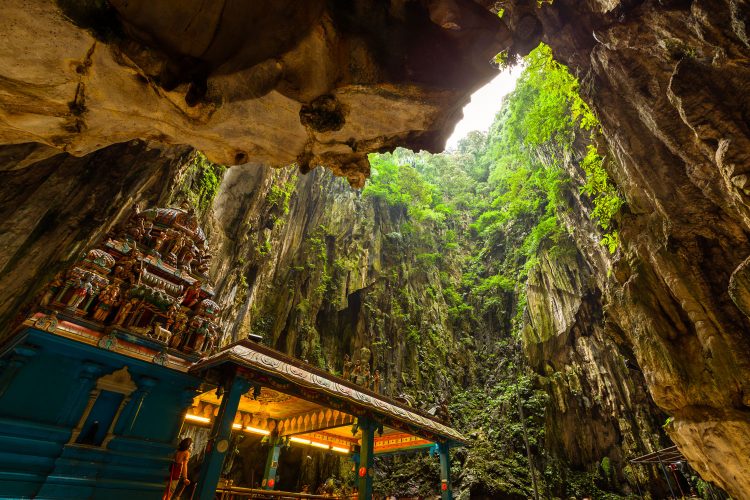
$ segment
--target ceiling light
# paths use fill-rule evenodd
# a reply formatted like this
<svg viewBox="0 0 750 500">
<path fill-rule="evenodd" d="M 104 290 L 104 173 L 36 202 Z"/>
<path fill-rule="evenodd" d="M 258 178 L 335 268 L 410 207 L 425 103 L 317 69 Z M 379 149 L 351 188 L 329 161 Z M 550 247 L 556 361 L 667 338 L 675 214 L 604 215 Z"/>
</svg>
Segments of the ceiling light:
<svg viewBox="0 0 750 500">
<path fill-rule="evenodd" d="M 294 436 L 292 436 L 291 438 L 290 436 L 290 441 L 302 444 L 306 444 L 307 445 L 311 444 L 311 441 L 306 439 L 299 438 Z"/>
<path fill-rule="evenodd" d="M 270 431 L 250 426 L 246 426 L 245 429 L 248 432 L 257 433 L 255 434 L 269 435 Z"/>
<path fill-rule="evenodd" d="M 330 450 L 338 452 L 342 453 L 347 454 L 351 451 L 347 448 L 340 447 L 334 446 L 332 446 Z"/>
<path fill-rule="evenodd" d="M 211 419 L 209 418 L 191 414 L 186 414 L 185 416 L 185 420 L 187 420 L 204 423 L 210 423 Z"/>
<path fill-rule="evenodd" d="M 329 449 L 331 447 L 327 444 L 316 442 L 310 442 L 310 445 L 316 447 L 325 449 Z"/>
</svg>

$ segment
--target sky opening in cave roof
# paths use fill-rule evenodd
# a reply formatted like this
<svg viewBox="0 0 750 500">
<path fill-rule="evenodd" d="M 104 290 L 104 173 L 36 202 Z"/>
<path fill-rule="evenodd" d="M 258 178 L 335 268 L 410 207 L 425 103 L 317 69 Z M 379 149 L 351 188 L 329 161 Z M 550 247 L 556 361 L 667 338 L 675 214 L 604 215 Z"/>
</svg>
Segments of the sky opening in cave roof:
<svg viewBox="0 0 750 500">
<path fill-rule="evenodd" d="M 464 117 L 456 126 L 445 147 L 446 151 L 456 150 L 459 142 L 471 132 L 476 130 L 483 131 L 488 131 L 496 114 L 500 110 L 504 96 L 515 89 L 517 80 L 523 69 L 522 64 L 518 64 L 501 72 L 487 84 L 472 94 L 471 100 L 463 109 Z"/>
</svg>

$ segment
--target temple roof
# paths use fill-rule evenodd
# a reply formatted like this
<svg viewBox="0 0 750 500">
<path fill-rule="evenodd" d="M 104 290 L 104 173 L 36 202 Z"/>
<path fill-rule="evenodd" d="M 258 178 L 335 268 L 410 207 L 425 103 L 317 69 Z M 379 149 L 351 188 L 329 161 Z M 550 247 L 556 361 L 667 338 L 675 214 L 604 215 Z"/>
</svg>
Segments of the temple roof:
<svg viewBox="0 0 750 500">
<path fill-rule="evenodd" d="M 269 378 L 258 379 L 258 375 L 283 380 L 286 386 L 282 387 L 278 384 L 272 388 L 300 394 L 304 398 L 325 400 L 332 404 L 344 404 L 343 410 L 356 415 L 373 414 L 389 427 L 407 430 L 413 434 L 435 441 L 444 440 L 463 445 L 468 442 L 463 435 L 434 418 L 398 402 L 262 345 L 248 340 L 242 340 L 225 348 L 219 352 L 200 361 L 191 367 L 190 372 L 196 374 L 204 374 L 213 370 L 218 373 L 228 364 L 237 366 L 242 374 L 259 380 L 265 385 Z"/>
</svg>

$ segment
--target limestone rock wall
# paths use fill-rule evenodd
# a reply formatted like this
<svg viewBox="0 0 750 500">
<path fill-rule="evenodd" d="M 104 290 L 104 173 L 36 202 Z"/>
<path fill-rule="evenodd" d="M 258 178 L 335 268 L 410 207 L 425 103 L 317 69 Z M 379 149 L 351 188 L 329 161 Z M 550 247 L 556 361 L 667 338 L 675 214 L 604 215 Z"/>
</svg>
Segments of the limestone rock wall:
<svg viewBox="0 0 750 500">
<path fill-rule="evenodd" d="M 236 165 L 252 161 L 277 166 L 296 163 L 305 171 L 323 164 L 360 186 L 370 171 L 366 153 L 402 146 L 440 150 L 471 92 L 489 80 L 495 72 L 488 62 L 498 52 L 514 43 L 508 29 L 496 16 L 469 0 L 418 2 L 340 2 L 273 0 L 263 2 L 125 1 L 14 0 L 5 4 L 0 26 L 0 142 L 5 143 L 39 142 L 79 156 L 109 145 L 138 138 L 172 144 L 191 144 L 219 164 Z"/>
<path fill-rule="evenodd" d="M 580 73 L 582 88 L 598 113 L 611 155 L 610 171 L 628 202 L 621 223 L 622 246 L 610 271 L 596 249 L 595 237 L 578 236 L 579 247 L 594 270 L 608 328 L 632 351 L 655 403 L 674 419 L 668 429 L 670 437 L 705 479 L 716 481 L 739 499 L 750 494 L 746 471 L 750 463 L 750 408 L 748 399 L 750 376 L 750 341 L 743 265 L 750 252 L 744 175 L 750 132 L 747 127 L 748 94 L 747 59 L 750 52 L 746 30 L 749 5 L 743 1 L 696 0 L 664 2 L 554 2 L 552 8 L 538 11 L 548 41 L 557 56 Z"/>
<path fill-rule="evenodd" d="M 457 340 L 447 321 L 447 308 L 440 292 L 441 284 L 437 272 L 423 273 L 415 261 L 415 249 L 399 250 L 401 223 L 405 221 L 405 213 L 378 204 L 377 200 L 367 200 L 341 180 L 320 169 L 301 177 L 292 169 L 277 170 L 245 166 L 229 169 L 214 204 L 215 222 L 210 226 L 209 237 L 218 242 L 216 259 L 217 289 L 229 329 L 225 342 L 245 337 L 250 332 L 263 335 L 266 342 L 280 350 L 336 372 L 341 373 L 344 354 L 354 355 L 362 346 L 372 349 L 372 367 L 382 372 L 382 389 L 395 397 L 402 392 L 421 393 L 421 404 L 426 406 L 438 400 L 449 382 L 444 373 L 451 373 L 453 367 L 472 358 Z M 430 325 L 434 335 L 423 341 L 418 334 L 411 342 L 405 339 L 409 324 L 404 321 L 408 315 L 416 315 L 421 324 Z M 424 300 L 428 286 L 438 290 L 434 301 Z M 465 377 L 476 376 L 469 363 Z M 442 375 L 430 372 L 436 365 L 441 367 Z"/>
</svg>

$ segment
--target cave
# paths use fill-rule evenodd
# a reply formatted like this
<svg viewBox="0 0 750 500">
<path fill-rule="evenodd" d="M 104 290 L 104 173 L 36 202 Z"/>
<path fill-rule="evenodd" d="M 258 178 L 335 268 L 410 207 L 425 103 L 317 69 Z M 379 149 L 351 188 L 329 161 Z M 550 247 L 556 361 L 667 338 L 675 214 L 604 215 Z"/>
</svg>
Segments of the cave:
<svg viewBox="0 0 750 500">
<path fill-rule="evenodd" d="M 677 498 L 746 498 L 750 492 L 750 302 L 750 187 L 745 167 L 750 150 L 747 0 L 443 0 L 267 1 L 9 0 L 0 21 L 0 415 L 9 430 L 0 432 L 0 495 L 82 495 L 47 476 L 66 473 L 85 453 L 134 452 L 125 436 L 148 435 L 147 420 L 169 440 L 148 445 L 154 461 L 142 465 L 154 499 L 179 437 L 190 435 L 196 450 L 189 477 L 209 438 L 199 419 L 188 431 L 173 423 L 188 414 L 211 419 L 207 389 L 186 373 L 171 373 L 155 384 L 134 365 L 124 372 L 100 351 L 34 345 L 59 324 L 50 307 L 85 329 L 104 328 L 98 350 L 131 342 L 115 328 L 125 302 L 107 286 L 129 280 L 134 268 L 149 270 L 128 297 L 162 307 L 121 315 L 134 337 L 169 335 L 180 321 L 167 305 L 176 300 L 203 335 L 168 343 L 148 361 L 161 364 L 176 348 L 185 367 L 228 346 L 252 341 L 337 378 L 345 374 L 344 358 L 369 350 L 381 397 L 463 432 L 468 444 L 449 452 L 454 468 L 447 480 L 457 498 Z M 438 455 L 375 456 L 374 494 L 410 497 L 444 495 Z M 474 94 L 509 67 L 521 75 L 486 132 L 472 132 L 446 150 L 446 143 Z M 342 483 L 352 472 L 344 459 L 296 450 L 283 458 L 282 486 L 288 490 Z M 220 473 L 253 486 L 269 445 L 252 436 L 230 447 L 243 457 Z M 28 389 L 70 376 L 46 402 L 62 413 L 29 429 L 18 423 L 42 414 L 44 396 Z M 18 341 L 36 322 L 41 325 L 30 341 Z M 143 243 L 143 253 L 133 261 L 133 239 Z M 192 237 L 190 246 L 175 236 L 182 231 Z M 32 474 L 24 464 L 46 463 Z M 80 474 L 112 474 L 92 467 Z"/>
</svg>

